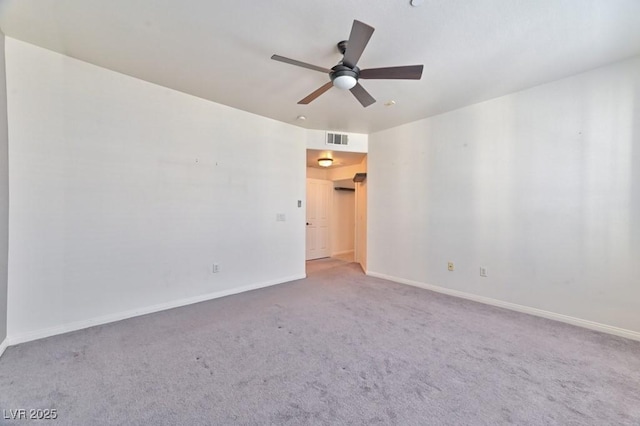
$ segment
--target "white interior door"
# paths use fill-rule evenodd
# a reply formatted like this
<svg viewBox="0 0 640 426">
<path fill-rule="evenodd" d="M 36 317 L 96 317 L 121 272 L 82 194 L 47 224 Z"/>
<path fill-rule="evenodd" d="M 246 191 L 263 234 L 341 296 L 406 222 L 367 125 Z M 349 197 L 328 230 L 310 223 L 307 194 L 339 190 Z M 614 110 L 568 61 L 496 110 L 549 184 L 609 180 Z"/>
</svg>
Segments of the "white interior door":
<svg viewBox="0 0 640 426">
<path fill-rule="evenodd" d="M 329 220 L 331 208 L 330 204 L 331 200 L 332 183 L 331 181 L 316 179 L 307 179 L 307 190 L 306 229 L 306 260 L 316 259 L 330 256 L 329 228 L 330 224 Z"/>
</svg>

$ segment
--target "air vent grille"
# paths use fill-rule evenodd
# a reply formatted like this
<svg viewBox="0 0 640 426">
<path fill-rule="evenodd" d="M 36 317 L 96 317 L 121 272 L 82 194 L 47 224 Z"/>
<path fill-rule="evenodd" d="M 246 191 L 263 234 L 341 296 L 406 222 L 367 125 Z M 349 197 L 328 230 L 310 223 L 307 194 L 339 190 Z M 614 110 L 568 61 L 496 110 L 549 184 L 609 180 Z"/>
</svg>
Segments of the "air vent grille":
<svg viewBox="0 0 640 426">
<path fill-rule="evenodd" d="M 342 146 L 348 145 L 348 135 L 346 134 L 340 134 L 327 132 L 327 139 L 326 143 L 329 145 L 344 145 Z"/>
</svg>

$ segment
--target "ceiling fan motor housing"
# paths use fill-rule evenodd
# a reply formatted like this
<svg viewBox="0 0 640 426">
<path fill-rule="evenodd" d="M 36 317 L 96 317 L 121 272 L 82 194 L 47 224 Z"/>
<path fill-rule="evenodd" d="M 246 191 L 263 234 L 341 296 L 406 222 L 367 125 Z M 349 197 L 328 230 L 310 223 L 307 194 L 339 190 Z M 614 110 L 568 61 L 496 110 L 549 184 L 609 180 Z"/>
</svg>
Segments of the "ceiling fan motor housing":
<svg viewBox="0 0 640 426">
<path fill-rule="evenodd" d="M 345 54 L 348 42 L 347 40 L 343 40 L 337 43 L 337 47 L 340 53 L 343 55 Z"/>
<path fill-rule="evenodd" d="M 331 69 L 330 77 L 332 81 L 336 78 L 340 76 L 350 76 L 354 78 L 358 79 L 360 70 L 356 65 L 353 69 L 341 64 L 338 64 Z"/>
</svg>

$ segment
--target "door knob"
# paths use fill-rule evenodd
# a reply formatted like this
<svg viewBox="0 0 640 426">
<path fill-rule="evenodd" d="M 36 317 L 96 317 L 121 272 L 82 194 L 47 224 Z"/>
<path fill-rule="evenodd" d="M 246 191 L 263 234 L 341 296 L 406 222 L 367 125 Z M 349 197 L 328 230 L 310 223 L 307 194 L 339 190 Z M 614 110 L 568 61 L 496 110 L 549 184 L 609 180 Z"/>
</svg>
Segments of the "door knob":
<svg viewBox="0 0 640 426">
<path fill-rule="evenodd" d="M 307 226 L 311 225 L 311 223 L 307 222 L 306 223 Z"/>
</svg>

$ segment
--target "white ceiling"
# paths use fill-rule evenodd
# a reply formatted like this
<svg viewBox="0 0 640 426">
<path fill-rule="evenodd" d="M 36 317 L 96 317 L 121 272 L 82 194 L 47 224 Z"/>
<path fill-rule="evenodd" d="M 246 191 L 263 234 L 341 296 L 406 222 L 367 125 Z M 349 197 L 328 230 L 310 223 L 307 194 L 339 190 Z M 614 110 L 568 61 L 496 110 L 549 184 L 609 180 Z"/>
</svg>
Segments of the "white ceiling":
<svg viewBox="0 0 640 426">
<path fill-rule="evenodd" d="M 409 0 L 325 0 L 319 1 L 271 0 L 249 1 L 194 0 L 172 1 L 138 0 L 4 0 L 0 1 L 0 27 L 5 34 L 116 71 L 237 108 L 307 128 L 370 133 L 568 76 L 640 53 L 640 0 L 426 0 L 421 7 L 412 7 Z M 322 73 L 270 60 L 273 53 L 329 68 L 342 59 L 334 44 L 348 36 L 354 18 L 377 28 L 358 65 L 362 68 L 420 64 L 426 65 L 421 81 L 365 80 L 362 85 L 379 101 L 365 110 L 350 93 L 334 88 L 306 107 L 295 103 L 329 80 Z M 301 113 L 308 118 L 303 122 L 294 120 Z M 390 100 L 397 101 L 393 107 L 383 105 Z"/>
</svg>

